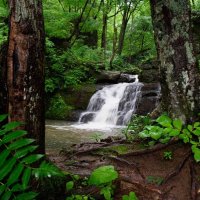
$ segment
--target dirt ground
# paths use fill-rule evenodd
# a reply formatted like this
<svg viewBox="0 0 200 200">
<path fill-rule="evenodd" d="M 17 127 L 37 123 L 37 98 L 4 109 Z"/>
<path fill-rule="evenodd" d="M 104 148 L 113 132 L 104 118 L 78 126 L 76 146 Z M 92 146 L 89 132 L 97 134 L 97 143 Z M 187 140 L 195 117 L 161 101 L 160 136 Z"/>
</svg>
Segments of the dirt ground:
<svg viewBox="0 0 200 200">
<path fill-rule="evenodd" d="M 71 148 L 62 152 L 58 155 L 49 155 L 50 160 L 52 161 L 63 170 L 78 174 L 84 177 L 89 175 L 92 170 L 102 165 L 114 165 L 119 174 L 119 179 L 117 182 L 117 188 L 115 192 L 114 200 L 121 200 L 123 195 L 127 194 L 131 191 L 135 192 L 139 200 L 200 200 L 200 165 L 195 163 L 189 146 L 180 143 L 176 141 L 174 141 L 166 145 L 158 144 L 152 147 L 147 148 L 139 142 L 128 143 L 125 141 L 119 140 L 121 141 L 106 141 L 98 143 L 86 143 L 72 146 Z M 164 159 L 164 152 L 171 152 L 172 156 L 172 159 Z"/>
</svg>

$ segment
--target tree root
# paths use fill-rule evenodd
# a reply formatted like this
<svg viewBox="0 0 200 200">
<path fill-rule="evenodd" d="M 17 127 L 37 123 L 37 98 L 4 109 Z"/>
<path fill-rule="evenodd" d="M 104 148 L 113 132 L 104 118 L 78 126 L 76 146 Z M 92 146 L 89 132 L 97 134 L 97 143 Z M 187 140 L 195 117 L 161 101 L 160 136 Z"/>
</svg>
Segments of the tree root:
<svg viewBox="0 0 200 200">
<path fill-rule="evenodd" d="M 190 164 L 190 168 L 191 182 L 191 200 L 196 200 L 197 198 L 196 183 L 196 177 L 195 179 L 196 175 L 194 165 L 194 164 L 191 160 Z"/>
<path fill-rule="evenodd" d="M 160 190 L 158 188 L 147 185 L 142 182 L 137 182 L 132 180 L 131 178 L 127 177 L 120 177 L 120 180 L 137 186 L 140 188 L 143 188 L 149 192 L 152 192 L 158 194 L 160 196 L 162 196 L 164 193 Z"/>
<path fill-rule="evenodd" d="M 191 151 L 189 151 L 186 155 L 184 159 L 180 162 L 174 171 L 169 173 L 164 179 L 161 184 L 162 185 L 167 183 L 167 181 L 168 181 L 175 176 L 179 174 L 182 169 L 187 161 L 190 157 L 191 155 Z"/>
<path fill-rule="evenodd" d="M 111 156 L 106 156 L 106 158 L 113 160 L 117 162 L 124 163 L 122 164 L 128 165 L 132 167 L 134 167 L 137 172 L 141 177 L 144 181 L 145 178 L 143 174 L 142 174 L 139 168 L 137 163 L 130 162 L 122 158 Z"/>
<path fill-rule="evenodd" d="M 95 151 L 100 149 L 101 148 L 110 146 L 114 144 L 120 144 L 124 142 L 124 140 L 119 140 L 121 141 L 114 141 L 110 143 L 104 143 L 100 145 L 97 147 L 92 148 L 84 150 L 81 150 L 74 153 L 73 155 L 79 155 L 87 153 L 90 153 L 91 151 Z"/>
<path fill-rule="evenodd" d="M 150 148 L 147 148 L 142 150 L 138 150 L 124 154 L 120 155 L 120 157 L 135 156 L 147 154 L 155 152 L 163 149 L 173 144 L 175 144 L 179 142 L 179 140 L 178 140 L 174 138 L 175 139 L 172 139 L 169 143 L 165 144 L 158 144 Z"/>
</svg>

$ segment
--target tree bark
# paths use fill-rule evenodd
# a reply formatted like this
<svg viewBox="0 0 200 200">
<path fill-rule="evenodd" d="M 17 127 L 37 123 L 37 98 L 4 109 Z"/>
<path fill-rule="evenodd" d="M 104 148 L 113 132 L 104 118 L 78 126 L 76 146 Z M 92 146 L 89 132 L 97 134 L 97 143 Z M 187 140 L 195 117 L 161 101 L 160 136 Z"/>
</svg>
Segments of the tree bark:
<svg viewBox="0 0 200 200">
<path fill-rule="evenodd" d="M 122 22 L 120 30 L 118 45 L 118 54 L 121 55 L 123 48 L 124 41 L 126 29 L 128 23 L 129 17 L 129 13 L 131 4 L 130 1 L 128 5 L 127 0 L 124 1 L 125 7 L 125 8 L 123 12 Z"/>
<path fill-rule="evenodd" d="M 181 118 L 184 122 L 188 121 L 192 121 L 200 110 L 199 72 L 198 72 L 196 59 L 193 52 L 193 48 L 191 34 L 191 21 L 190 16 L 191 10 L 189 0 L 151 0 L 150 3 L 151 3 L 152 17 L 157 50 L 158 56 L 160 63 L 160 68 L 162 91 L 162 109 L 166 111 L 174 118 Z"/>
<path fill-rule="evenodd" d="M 21 121 L 25 123 L 23 128 L 28 131 L 29 136 L 35 139 L 39 146 L 39 152 L 44 153 L 45 149 L 45 138 L 44 95 L 44 26 L 42 8 L 42 0 L 9 0 L 10 15 L 9 28 L 9 34 L 7 62 L 7 75 L 8 97 L 8 103 L 9 121 Z"/>
</svg>

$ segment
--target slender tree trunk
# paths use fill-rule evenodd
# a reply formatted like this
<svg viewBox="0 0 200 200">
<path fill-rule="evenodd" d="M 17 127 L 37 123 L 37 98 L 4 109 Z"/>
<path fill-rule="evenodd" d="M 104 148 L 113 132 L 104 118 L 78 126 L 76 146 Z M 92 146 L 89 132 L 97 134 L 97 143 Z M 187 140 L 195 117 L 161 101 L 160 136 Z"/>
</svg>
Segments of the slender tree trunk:
<svg viewBox="0 0 200 200">
<path fill-rule="evenodd" d="M 113 23 L 113 33 L 114 31 L 113 38 L 113 42 L 112 55 L 110 59 L 110 67 L 112 70 L 112 64 L 116 54 L 117 48 L 117 38 L 118 32 L 117 34 L 116 19 L 116 14 L 117 10 L 116 9 L 117 5 L 115 3 L 115 11 Z"/>
<path fill-rule="evenodd" d="M 119 36 L 118 47 L 118 54 L 121 55 L 123 48 L 124 41 L 126 29 L 128 22 L 128 9 L 125 9 L 123 15 L 121 27 Z"/>
<path fill-rule="evenodd" d="M 161 105 L 162 109 L 168 111 L 171 116 L 175 118 L 179 118 L 186 122 L 187 120 L 190 121 L 194 119 L 194 118 L 200 110 L 200 104 L 199 75 L 197 67 L 197 63 L 193 53 L 193 47 L 191 37 L 191 23 L 190 14 L 191 12 L 189 0 L 151 0 L 152 15 L 158 58 L 160 62 L 160 69 L 162 89 L 162 103 Z"/>
<path fill-rule="evenodd" d="M 9 24 L 10 28 L 7 61 L 7 75 L 8 97 L 8 103 L 9 121 L 20 121 L 25 122 L 24 128 L 28 131 L 30 137 L 35 138 L 39 146 L 39 151 L 44 153 L 45 147 L 45 135 L 44 98 L 44 28 L 42 8 L 42 0 L 9 0 L 10 16 L 10 20 Z"/>
<path fill-rule="evenodd" d="M 105 53 L 106 47 L 106 42 L 107 28 L 107 14 L 108 13 L 104 12 L 103 17 L 103 24 L 102 28 L 101 43 L 101 48 L 105 49 L 104 50 Z"/>
</svg>

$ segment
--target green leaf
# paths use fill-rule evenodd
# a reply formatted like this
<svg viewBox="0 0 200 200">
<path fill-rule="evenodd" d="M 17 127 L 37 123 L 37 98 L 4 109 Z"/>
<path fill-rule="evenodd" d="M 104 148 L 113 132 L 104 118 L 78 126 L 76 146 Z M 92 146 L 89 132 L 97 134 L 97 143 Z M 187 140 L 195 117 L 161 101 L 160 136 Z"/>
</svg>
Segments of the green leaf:
<svg viewBox="0 0 200 200">
<path fill-rule="evenodd" d="M 51 164 L 44 161 L 43 161 L 40 166 L 40 167 L 33 170 L 33 172 L 32 172 L 37 179 L 43 177 L 59 176 L 62 176 L 60 177 L 64 176 L 64 172 L 63 174 L 60 169 L 54 165 Z"/>
<path fill-rule="evenodd" d="M 136 196 L 135 192 L 130 192 L 129 195 L 130 196 L 129 200 L 138 200 L 137 196 Z"/>
<path fill-rule="evenodd" d="M 122 200 L 130 200 L 128 195 L 123 195 L 122 198 Z"/>
<path fill-rule="evenodd" d="M 3 114 L 5 115 L 0 115 L 0 122 L 4 121 L 8 116 L 7 114 Z"/>
<path fill-rule="evenodd" d="M 148 145 L 151 147 L 155 145 L 156 141 L 152 141 L 148 142 Z"/>
<path fill-rule="evenodd" d="M 37 196 L 38 194 L 34 192 L 29 192 L 21 194 L 20 194 L 13 199 L 15 200 L 34 200 Z"/>
<path fill-rule="evenodd" d="M 38 148 L 38 146 L 36 145 L 34 146 L 28 146 L 20 149 L 16 151 L 16 152 L 14 156 L 18 158 L 19 159 L 25 156 L 29 153 L 32 152 Z"/>
<path fill-rule="evenodd" d="M 151 128 L 149 133 L 150 133 L 151 138 L 155 139 L 153 140 L 159 140 L 157 139 L 161 138 L 163 131 L 163 129 L 157 126 L 152 126 L 152 128 Z"/>
<path fill-rule="evenodd" d="M 184 134 L 189 136 L 191 134 L 187 129 L 183 129 L 182 131 Z"/>
<path fill-rule="evenodd" d="M 189 137 L 185 134 L 181 134 L 180 133 L 179 138 L 183 140 L 184 143 L 188 143 L 190 141 Z"/>
<path fill-rule="evenodd" d="M 24 190 L 27 189 L 28 184 L 30 180 L 31 174 L 31 169 L 30 168 L 26 168 L 23 174 L 22 179 L 22 186 Z"/>
<path fill-rule="evenodd" d="M 42 158 L 43 157 L 45 156 L 41 154 L 32 154 L 34 155 L 30 155 L 24 158 L 23 158 L 21 162 L 26 164 L 30 164 L 35 162 Z"/>
<path fill-rule="evenodd" d="M 68 191 L 72 190 L 74 186 L 74 182 L 72 181 L 70 181 L 66 183 L 66 187 L 67 191 Z"/>
<path fill-rule="evenodd" d="M 200 122 L 195 122 L 194 124 L 194 128 L 196 128 L 200 126 Z"/>
<path fill-rule="evenodd" d="M 7 143 L 13 140 L 18 138 L 27 134 L 27 131 L 21 130 L 17 130 L 15 131 L 14 131 L 11 133 L 4 136 L 2 140 L 3 140 L 3 143 Z"/>
<path fill-rule="evenodd" d="M 12 194 L 12 192 L 8 190 L 7 189 L 1 198 L 1 200 L 9 200 L 11 198 Z"/>
<path fill-rule="evenodd" d="M 100 192 L 100 194 L 103 194 L 105 199 L 106 200 L 111 200 L 111 192 L 109 187 L 103 187 Z"/>
<path fill-rule="evenodd" d="M 8 149 L 12 150 L 16 150 L 24 146 L 26 146 L 34 142 L 36 140 L 32 139 L 28 139 L 24 138 L 19 140 L 18 140 L 14 142 L 8 146 Z"/>
<path fill-rule="evenodd" d="M 12 192 L 19 192 L 24 190 L 22 185 L 18 183 L 16 183 L 11 189 Z"/>
<path fill-rule="evenodd" d="M 6 185 L 0 185 L 0 197 L 2 195 L 6 188 Z"/>
<path fill-rule="evenodd" d="M 193 130 L 193 129 L 192 125 L 188 125 L 187 127 L 190 132 L 194 131 Z"/>
<path fill-rule="evenodd" d="M 194 158 L 196 162 L 199 162 L 200 160 L 200 149 L 196 148 L 193 150 L 194 156 Z"/>
<path fill-rule="evenodd" d="M 115 171 L 114 166 L 108 165 L 110 166 L 102 166 L 94 170 L 91 174 L 89 178 L 88 184 L 89 183 L 90 185 L 94 185 L 99 186 L 99 185 L 111 182 L 116 179 L 118 178 L 118 174 L 116 170 Z"/>
<path fill-rule="evenodd" d="M 173 126 L 179 130 L 183 129 L 182 128 L 182 124 L 183 125 L 182 121 L 178 119 L 174 120 L 173 121 Z"/>
<path fill-rule="evenodd" d="M 9 186 L 17 181 L 18 181 L 19 176 L 20 176 L 24 168 L 24 166 L 20 163 L 16 166 L 15 166 L 14 170 L 12 172 L 9 177 L 7 181 L 7 185 Z"/>
<path fill-rule="evenodd" d="M 10 153 L 11 152 L 7 149 L 4 149 L 0 154 L 0 162 L 1 160 L 0 165 L 0 169 L 4 163 L 9 155 Z"/>
<path fill-rule="evenodd" d="M 158 140 L 163 144 L 165 144 L 169 142 L 171 138 L 169 137 L 164 137 L 166 138 L 162 138 Z"/>
<path fill-rule="evenodd" d="M 4 166 L 0 171 L 0 181 L 3 180 L 4 177 L 8 175 L 13 168 L 16 162 L 16 158 L 14 157 L 13 157 L 9 159 Z"/>
<path fill-rule="evenodd" d="M 179 130 L 177 129 L 172 129 L 170 133 L 169 132 L 169 136 L 173 136 L 174 137 L 179 135 L 180 133 L 180 128 Z"/>
<path fill-rule="evenodd" d="M 6 132 L 8 132 L 18 127 L 24 123 L 18 122 L 10 122 L 8 123 L 3 126 L 2 126 Z"/>
<path fill-rule="evenodd" d="M 153 140 L 158 140 L 162 135 L 162 133 L 160 132 L 151 132 L 150 134 L 151 138 L 155 139 Z"/>
<path fill-rule="evenodd" d="M 148 130 L 145 130 L 143 131 L 138 134 L 140 138 L 146 138 L 150 137 L 149 132 Z"/>
<path fill-rule="evenodd" d="M 156 122 L 157 122 L 161 125 L 165 127 L 167 127 L 171 128 L 172 126 L 171 122 L 172 124 L 172 119 L 166 115 L 162 115 L 158 118 L 157 118 Z"/>
<path fill-rule="evenodd" d="M 163 131 L 164 134 L 166 134 L 170 133 L 173 129 L 174 128 L 165 128 Z"/>
<path fill-rule="evenodd" d="M 195 136 L 200 136 L 200 130 L 197 130 L 197 129 L 193 131 L 193 134 L 197 135 Z"/>
</svg>

